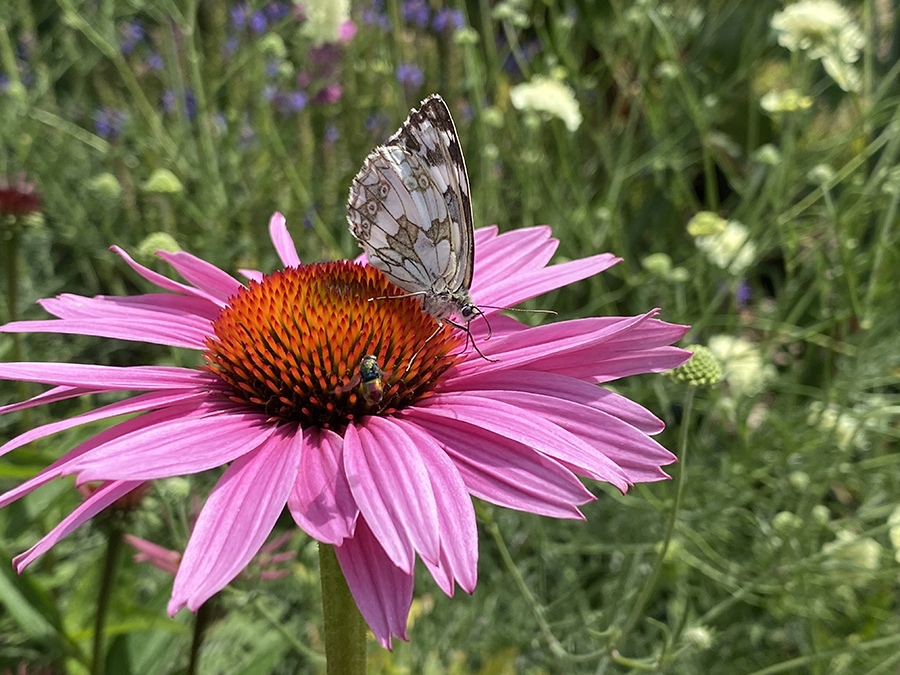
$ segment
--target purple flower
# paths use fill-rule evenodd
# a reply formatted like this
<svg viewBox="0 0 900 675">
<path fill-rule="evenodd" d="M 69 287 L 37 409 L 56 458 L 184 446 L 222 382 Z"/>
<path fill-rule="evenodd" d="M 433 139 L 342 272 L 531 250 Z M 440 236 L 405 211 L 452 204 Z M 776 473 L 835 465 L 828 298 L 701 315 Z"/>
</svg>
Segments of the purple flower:
<svg viewBox="0 0 900 675">
<path fill-rule="evenodd" d="M 172 90 L 168 89 L 163 92 L 161 103 L 166 113 L 172 114 L 177 111 L 177 102 L 176 93 Z M 182 102 L 184 107 L 184 110 L 189 120 L 193 120 L 196 115 L 197 109 L 195 95 L 190 91 L 186 91 Z"/>
<path fill-rule="evenodd" d="M 309 100 L 309 96 L 305 92 L 299 91 L 295 91 L 287 95 L 287 102 L 290 109 L 294 112 L 298 112 L 305 108 Z"/>
<path fill-rule="evenodd" d="M 746 306 L 752 298 L 752 290 L 746 279 L 742 279 L 735 291 L 735 300 L 738 306 Z"/>
<path fill-rule="evenodd" d="M 464 25 L 464 18 L 463 14 L 460 10 L 451 8 L 441 8 L 436 12 L 432 22 L 432 28 L 437 32 L 442 32 L 449 28 L 458 29 Z"/>
<path fill-rule="evenodd" d="M 402 7 L 402 12 L 404 20 L 421 28 L 427 27 L 430 17 L 430 8 L 428 4 L 425 0 L 404 0 Z"/>
<path fill-rule="evenodd" d="M 362 12 L 363 24 L 381 27 L 382 31 L 387 32 L 391 27 L 391 21 L 385 13 L 372 9 L 367 9 Z"/>
<path fill-rule="evenodd" d="M 267 84 L 263 90 L 263 94 L 264 100 L 271 102 L 275 101 L 278 95 L 277 87 L 271 84 Z"/>
<path fill-rule="evenodd" d="M 336 126 L 332 124 L 327 124 L 325 131 L 324 138 L 327 143 L 333 143 L 337 141 L 340 135 L 338 130 Z"/>
<path fill-rule="evenodd" d="M 134 20 L 124 25 L 121 30 L 122 39 L 120 47 L 123 54 L 130 54 L 136 46 L 146 35 L 146 33 L 140 21 Z"/>
<path fill-rule="evenodd" d="M 239 4 L 231 7 L 231 17 L 234 28 L 239 31 L 243 31 L 247 24 L 247 7 L 243 4 Z"/>
<path fill-rule="evenodd" d="M 277 75 L 279 71 L 280 65 L 279 61 L 275 60 L 269 60 L 266 64 L 265 69 L 265 73 L 267 77 L 273 77 Z"/>
<path fill-rule="evenodd" d="M 329 104 L 336 103 L 341 97 L 342 93 L 342 89 L 340 85 L 335 83 L 326 86 L 317 93 L 315 97 L 315 102 L 318 104 Z"/>
<path fill-rule="evenodd" d="M 263 33 L 267 27 L 267 21 L 265 13 L 261 11 L 257 11 L 252 16 L 249 24 L 252 31 L 257 34 Z"/>
<path fill-rule="evenodd" d="M 126 114 L 124 111 L 104 107 L 95 111 L 93 117 L 95 130 L 98 136 L 108 140 L 112 140 L 116 138 L 121 134 L 122 128 L 126 119 Z"/>
<path fill-rule="evenodd" d="M 383 113 L 376 113 L 368 117 L 365 122 L 365 126 L 370 133 L 376 133 L 386 128 L 390 122 L 390 119 Z"/>
<path fill-rule="evenodd" d="M 287 17 L 290 13 L 291 9 L 287 2 L 269 2 L 265 8 L 265 13 L 271 23 L 277 22 Z"/>
<path fill-rule="evenodd" d="M 230 56 L 234 54 L 237 50 L 239 46 L 239 40 L 235 37 L 232 36 L 227 38 L 223 48 L 224 53 L 226 56 Z"/>
<path fill-rule="evenodd" d="M 420 68 L 413 64 L 407 63 L 401 63 L 396 70 L 396 76 L 399 82 L 408 90 L 414 90 L 420 88 L 424 82 L 424 75 Z"/>
<path fill-rule="evenodd" d="M 154 71 L 159 72 L 163 70 L 164 66 L 164 62 L 161 56 L 157 53 L 153 51 L 148 57 L 146 61 L 146 66 L 150 69 Z"/>
</svg>

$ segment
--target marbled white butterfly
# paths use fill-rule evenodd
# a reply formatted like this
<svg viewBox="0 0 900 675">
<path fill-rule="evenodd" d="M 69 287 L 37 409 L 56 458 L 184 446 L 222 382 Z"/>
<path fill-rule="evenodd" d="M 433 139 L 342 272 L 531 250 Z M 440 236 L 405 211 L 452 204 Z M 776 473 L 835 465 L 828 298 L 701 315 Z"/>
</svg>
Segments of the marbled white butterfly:
<svg viewBox="0 0 900 675">
<path fill-rule="evenodd" d="M 367 255 L 369 262 L 409 295 L 421 297 L 422 310 L 439 322 L 435 336 L 445 322 L 468 332 L 468 324 L 482 312 L 471 300 L 469 291 L 473 277 L 474 244 L 473 221 L 469 184 L 462 151 L 448 107 L 440 96 L 435 94 L 422 101 L 420 109 L 411 111 L 405 123 L 384 145 L 376 147 L 352 182 L 348 206 L 348 219 L 351 231 Z"/>
</svg>

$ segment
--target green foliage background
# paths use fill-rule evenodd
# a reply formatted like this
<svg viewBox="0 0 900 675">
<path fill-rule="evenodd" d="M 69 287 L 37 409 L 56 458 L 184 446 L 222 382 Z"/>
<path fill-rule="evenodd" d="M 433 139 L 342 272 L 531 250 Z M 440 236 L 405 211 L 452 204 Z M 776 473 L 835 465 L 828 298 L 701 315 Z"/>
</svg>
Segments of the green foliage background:
<svg viewBox="0 0 900 675">
<path fill-rule="evenodd" d="M 753 354 L 731 368 L 759 382 L 748 390 L 736 378 L 697 393 L 691 417 L 683 417 L 686 386 L 658 375 L 630 379 L 615 388 L 651 409 L 670 425 L 660 440 L 674 451 L 682 424 L 688 424 L 685 493 L 661 576 L 632 631 L 620 634 L 654 563 L 673 504 L 674 483 L 640 486 L 625 496 L 596 483 L 584 522 L 560 522 L 477 504 L 480 532 L 479 586 L 473 596 L 443 597 L 425 573 L 419 574 L 409 642 L 389 653 L 371 644 L 372 673 L 889 673 L 900 667 L 899 568 L 888 518 L 900 502 L 900 356 L 898 206 L 900 198 L 900 15 L 893 4 L 866 0 L 846 4 L 866 35 L 859 92 L 844 92 L 816 61 L 777 45 L 769 20 L 784 5 L 769 0 L 506 2 L 478 0 L 451 6 L 465 17 L 460 29 L 417 25 L 394 0 L 381 10 L 392 29 L 368 22 L 373 3 L 352 5 L 357 34 L 334 49 L 326 72 L 311 52 L 314 40 L 290 14 L 258 33 L 233 28 L 231 5 L 205 0 L 10 0 L 0 11 L 0 177 L 25 174 L 43 196 L 43 217 L 2 230 L 5 272 L 13 271 L 0 305 L 0 319 L 44 317 L 35 300 L 64 293 L 121 295 L 144 288 L 108 246 L 116 243 L 164 273 L 148 255 L 162 235 L 228 271 L 278 266 L 264 228 L 274 210 L 284 213 L 304 262 L 357 255 L 343 216 L 348 186 L 367 153 L 398 127 L 411 107 L 435 90 L 451 105 L 466 154 L 477 224 L 498 223 L 502 231 L 547 222 L 560 242 L 557 261 L 608 250 L 626 259 L 609 272 L 535 301 L 567 318 L 594 315 L 632 315 L 659 306 L 668 322 L 692 324 L 686 345 L 722 335 L 746 340 Z M 217 476 L 160 481 L 135 510 L 83 526 L 18 578 L 7 562 L 58 523 L 81 500 L 71 481 L 58 481 L 0 511 L 0 672 L 87 673 L 107 532 L 116 526 L 175 550 L 184 550 L 192 515 Z M 297 553 L 283 579 L 263 580 L 253 568 L 211 602 L 199 673 L 324 673 L 315 543 L 297 532 L 285 548 Z M 107 673 L 184 673 L 195 619 L 165 615 L 172 577 L 132 558 L 123 550 L 107 626 Z M 193 364 L 195 355 L 91 338 L 35 335 L 20 342 L 0 336 L 0 359 L 114 364 Z M 699 251 L 686 225 L 701 210 L 744 223 L 752 243 L 752 263 L 737 275 L 720 268 Z M 512 107 L 509 89 L 535 75 L 561 77 L 573 90 L 584 120 L 572 133 L 558 119 Z M 63 433 L 0 458 L 0 486 L 13 488 L 99 428 L 94 426 Z M 95 399 L 0 418 L 0 442 L 33 425 L 87 411 L 102 401 Z M 759 104 L 765 93 L 790 87 L 811 98 L 808 108 L 769 114 Z M 287 110 L 266 89 L 288 90 L 303 72 L 311 98 L 299 112 Z M 166 194 L 147 189 L 160 169 L 170 171 L 184 189 Z M 684 275 L 642 265 L 651 253 L 666 253 Z M 120 111 L 121 129 L 111 136 L 96 125 L 103 111 Z M 36 393 L 0 382 L 0 405 Z M 126 54 L 124 31 L 138 20 L 147 34 Z M 397 81 L 401 63 L 421 68 L 423 84 Z M 337 100 L 316 103 L 315 92 L 337 83 Z M 161 71 L 147 65 L 152 53 L 162 57 Z M 286 518 L 273 536 L 296 530 Z"/>
</svg>

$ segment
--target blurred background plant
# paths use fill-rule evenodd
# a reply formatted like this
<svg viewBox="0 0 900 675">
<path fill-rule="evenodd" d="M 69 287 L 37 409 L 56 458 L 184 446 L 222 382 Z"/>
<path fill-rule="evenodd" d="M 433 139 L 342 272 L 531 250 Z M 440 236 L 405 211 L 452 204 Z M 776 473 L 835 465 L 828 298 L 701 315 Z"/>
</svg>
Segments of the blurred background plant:
<svg viewBox="0 0 900 675">
<path fill-rule="evenodd" d="M 117 243 L 153 267 L 156 248 L 188 250 L 226 269 L 273 269 L 278 262 L 263 229 L 273 211 L 283 211 L 305 262 L 357 255 L 344 219 L 348 185 L 366 157 L 428 93 L 440 92 L 453 110 L 467 160 L 477 224 L 512 228 L 549 223 L 560 240 L 558 260 L 609 250 L 626 259 L 612 271 L 534 302 L 567 317 L 635 314 L 659 305 L 666 320 L 694 325 L 689 337 L 720 363 L 723 381 L 694 399 L 681 509 L 655 587 L 633 629 L 619 633 L 652 571 L 675 495 L 674 484 L 644 485 L 624 496 L 595 483 L 586 522 L 560 523 L 478 504 L 482 539 L 476 594 L 447 600 L 424 575 L 419 578 L 408 644 L 371 652 L 371 672 L 474 673 L 754 672 L 839 673 L 889 672 L 900 664 L 900 529 L 900 316 L 897 297 L 900 124 L 900 13 L 882 0 L 778 2 L 771 0 L 548 2 L 400 1 L 14 0 L 0 4 L 0 236 L 5 270 L 0 320 L 43 317 L 34 300 L 60 293 L 125 294 L 140 284 L 106 247 Z M 20 578 L 0 563 L 0 673 L 87 673 L 106 525 L 99 521 L 74 533 Z M 322 673 L 315 545 L 301 539 L 284 578 L 241 577 L 219 596 L 208 616 L 200 672 Z M 167 573 L 122 557 L 107 620 L 108 673 L 183 673 L 191 650 L 191 616 L 164 613 L 172 582 Z M 214 476 L 164 481 L 120 515 L 116 528 L 176 552 L 183 550 L 192 517 L 191 493 L 207 494 Z M 0 337 L 0 359 L 191 365 L 192 354 L 81 337 L 33 335 L 24 343 Z M 58 481 L 0 511 L 0 552 L 4 561 L 31 545 L 82 498 L 70 482 Z M 647 375 L 614 385 L 667 420 L 662 443 L 676 449 L 685 383 Z M 82 427 L 0 458 L 0 487 L 14 487 L 95 429 Z M 0 417 L 0 442 L 35 422 L 18 413 Z M 0 382 L 0 406 L 24 395 L 14 385 Z M 60 418 L 83 410 L 78 402 L 54 406 Z"/>
</svg>

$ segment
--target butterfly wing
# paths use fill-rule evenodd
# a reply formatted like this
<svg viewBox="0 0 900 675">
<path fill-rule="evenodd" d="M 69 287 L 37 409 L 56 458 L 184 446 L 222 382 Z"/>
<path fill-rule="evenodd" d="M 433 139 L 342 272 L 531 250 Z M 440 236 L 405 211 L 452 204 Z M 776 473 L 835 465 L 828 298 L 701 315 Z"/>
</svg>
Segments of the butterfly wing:
<svg viewBox="0 0 900 675">
<path fill-rule="evenodd" d="M 419 111 L 414 110 L 398 132 L 371 153 L 351 185 L 348 212 L 350 228 L 369 258 L 370 263 L 382 270 L 396 285 L 410 293 L 421 293 L 427 296 L 448 292 L 467 296 L 472 277 L 474 250 L 474 240 L 469 186 L 461 149 L 449 111 L 441 98 L 435 94 L 424 101 Z"/>
</svg>

